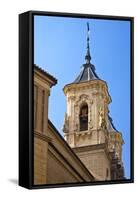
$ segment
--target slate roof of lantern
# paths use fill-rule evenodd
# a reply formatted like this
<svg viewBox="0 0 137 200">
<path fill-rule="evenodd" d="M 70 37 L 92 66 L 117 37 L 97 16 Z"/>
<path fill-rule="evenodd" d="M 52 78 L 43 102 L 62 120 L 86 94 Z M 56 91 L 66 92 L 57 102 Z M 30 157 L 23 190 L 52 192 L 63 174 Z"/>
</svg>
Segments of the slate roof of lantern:
<svg viewBox="0 0 137 200">
<path fill-rule="evenodd" d="M 74 81 L 73 83 L 77 83 L 93 80 L 100 79 L 96 73 L 95 70 L 95 66 L 94 65 L 90 63 L 89 64 L 85 63 L 87 64 L 83 64 L 82 67 L 81 72 L 80 73 Z"/>
</svg>

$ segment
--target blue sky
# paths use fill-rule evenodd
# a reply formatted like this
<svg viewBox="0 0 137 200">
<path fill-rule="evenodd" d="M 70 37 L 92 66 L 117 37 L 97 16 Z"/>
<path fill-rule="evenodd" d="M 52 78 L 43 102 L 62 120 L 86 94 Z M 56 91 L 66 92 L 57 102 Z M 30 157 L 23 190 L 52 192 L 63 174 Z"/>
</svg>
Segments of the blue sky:
<svg viewBox="0 0 137 200">
<path fill-rule="evenodd" d="M 80 72 L 81 66 L 85 63 L 86 45 L 86 40 L 87 30 L 86 23 L 89 22 L 90 28 L 90 50 L 92 59 L 91 62 L 96 68 L 96 72 L 101 79 L 107 82 L 110 95 L 112 99 L 112 103 L 109 105 L 110 115 L 113 119 L 114 124 L 117 130 L 118 130 L 122 133 L 125 143 L 123 146 L 123 158 L 125 169 L 125 174 L 127 178 L 130 178 L 130 21 L 92 19 L 80 18 L 50 17 L 46 16 L 34 16 L 34 63 L 38 65 L 58 79 L 58 84 L 52 88 L 49 103 L 49 118 L 62 135 L 62 131 L 64 116 L 65 111 L 66 113 L 66 99 L 62 89 L 63 89 L 64 85 L 73 82 Z"/>
</svg>

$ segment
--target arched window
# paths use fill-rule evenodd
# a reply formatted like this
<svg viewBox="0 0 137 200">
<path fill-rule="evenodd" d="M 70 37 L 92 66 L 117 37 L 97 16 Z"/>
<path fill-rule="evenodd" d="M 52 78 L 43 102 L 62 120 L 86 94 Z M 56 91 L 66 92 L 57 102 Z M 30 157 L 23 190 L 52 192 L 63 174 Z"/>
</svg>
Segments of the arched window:
<svg viewBox="0 0 137 200">
<path fill-rule="evenodd" d="M 86 103 L 82 105 L 80 109 L 79 121 L 80 123 L 80 131 L 88 130 L 88 106 Z"/>
</svg>

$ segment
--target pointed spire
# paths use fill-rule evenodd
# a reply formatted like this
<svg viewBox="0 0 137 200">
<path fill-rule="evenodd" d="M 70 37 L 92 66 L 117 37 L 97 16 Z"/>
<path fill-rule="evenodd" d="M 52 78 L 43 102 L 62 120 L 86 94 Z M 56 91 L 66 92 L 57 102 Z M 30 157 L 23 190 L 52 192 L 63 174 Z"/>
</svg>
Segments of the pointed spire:
<svg viewBox="0 0 137 200">
<path fill-rule="evenodd" d="M 92 80 L 99 79 L 100 79 L 96 73 L 95 71 L 95 67 L 94 65 L 90 63 L 91 58 L 90 54 L 89 39 L 89 35 L 90 31 L 89 27 L 89 23 L 87 21 L 87 50 L 85 58 L 86 62 L 86 63 L 83 64 L 81 68 L 81 71 L 77 78 L 75 79 L 73 83 L 78 83 Z"/>
<path fill-rule="evenodd" d="M 91 59 L 90 53 L 89 40 L 89 35 L 90 31 L 89 27 L 89 23 L 87 21 L 87 52 L 85 57 L 86 63 L 87 64 L 89 64 Z"/>
</svg>

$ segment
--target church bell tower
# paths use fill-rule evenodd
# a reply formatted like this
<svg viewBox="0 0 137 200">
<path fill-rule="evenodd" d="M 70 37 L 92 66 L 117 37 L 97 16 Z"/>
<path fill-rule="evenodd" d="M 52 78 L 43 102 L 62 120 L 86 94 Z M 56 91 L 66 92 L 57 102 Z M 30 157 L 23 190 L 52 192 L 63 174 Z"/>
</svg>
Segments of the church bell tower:
<svg viewBox="0 0 137 200">
<path fill-rule="evenodd" d="M 87 22 L 87 49 L 85 58 L 85 62 L 82 66 L 81 72 L 75 80 L 75 81 L 69 84 L 65 85 L 63 90 L 66 97 L 67 106 L 67 110 L 65 114 L 64 127 L 63 126 L 64 135 L 65 139 L 77 155 L 83 162 L 88 169 L 92 172 L 97 180 L 109 180 L 114 179 L 118 179 L 118 176 L 116 172 L 115 165 L 111 165 L 116 157 L 123 168 L 121 155 L 122 151 L 122 147 L 123 141 L 121 133 L 117 131 L 113 124 L 112 120 L 109 115 L 109 111 L 108 106 L 111 101 L 111 98 L 109 94 L 108 89 L 107 83 L 99 78 L 95 71 L 95 65 L 91 64 L 91 60 L 89 40 L 89 36 L 90 32 L 89 29 L 89 25 Z"/>
</svg>

